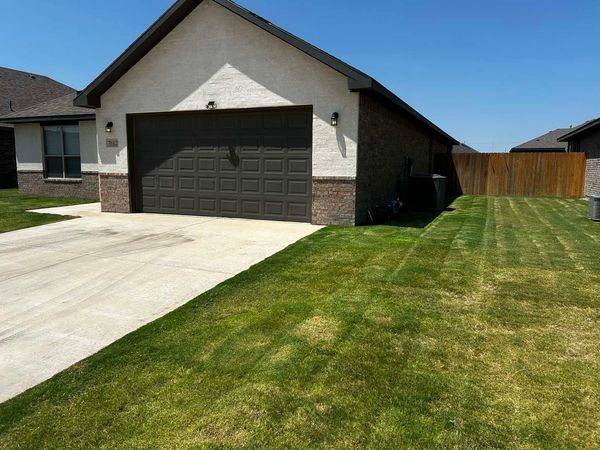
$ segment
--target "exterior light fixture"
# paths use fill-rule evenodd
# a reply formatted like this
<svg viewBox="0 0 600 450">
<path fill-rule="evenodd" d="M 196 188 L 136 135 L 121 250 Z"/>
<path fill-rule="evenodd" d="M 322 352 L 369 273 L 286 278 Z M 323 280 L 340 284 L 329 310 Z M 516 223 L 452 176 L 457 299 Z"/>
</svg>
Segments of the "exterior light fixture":
<svg viewBox="0 0 600 450">
<path fill-rule="evenodd" d="M 209 110 L 213 110 L 217 109 L 217 105 L 215 101 L 209 101 L 206 107 Z"/>
<path fill-rule="evenodd" d="M 105 129 L 106 133 L 111 133 L 113 128 L 113 122 L 108 122 L 105 127 Z"/>
<path fill-rule="evenodd" d="M 335 112 L 334 112 L 331 117 L 331 125 L 335 127 L 338 125 L 339 115 L 339 113 Z"/>
</svg>

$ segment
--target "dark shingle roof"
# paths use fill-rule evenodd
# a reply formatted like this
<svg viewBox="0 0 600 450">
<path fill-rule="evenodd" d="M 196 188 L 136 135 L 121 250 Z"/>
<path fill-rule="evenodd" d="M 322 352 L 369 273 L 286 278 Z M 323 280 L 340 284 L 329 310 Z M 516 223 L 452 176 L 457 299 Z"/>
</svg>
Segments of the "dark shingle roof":
<svg viewBox="0 0 600 450">
<path fill-rule="evenodd" d="M 559 137 L 559 141 L 563 142 L 567 142 L 573 138 L 594 129 L 598 126 L 600 126 L 600 118 L 590 120 L 581 125 L 574 128 L 568 129 L 566 133 Z"/>
<path fill-rule="evenodd" d="M 43 102 L 17 112 L 12 113 L 0 118 L 0 122 L 9 123 L 16 123 L 31 122 L 73 119 L 86 120 L 92 119 L 96 116 L 91 109 L 74 106 L 73 101 L 77 94 L 74 90 L 73 92 L 54 99 Z"/>
<path fill-rule="evenodd" d="M 44 102 L 71 93 L 76 91 L 68 86 L 44 76 L 16 70 L 0 67 L 0 117 L 16 112 L 21 111 L 37 103 Z"/>
<path fill-rule="evenodd" d="M 454 145 L 452 149 L 452 153 L 480 153 L 480 152 L 467 145 L 463 143 L 456 145 Z"/>
<path fill-rule="evenodd" d="M 557 129 L 522 144 L 511 149 L 511 152 L 531 152 L 535 151 L 564 152 L 567 150 L 567 143 L 561 142 L 558 139 L 567 133 L 571 129 Z"/>
</svg>

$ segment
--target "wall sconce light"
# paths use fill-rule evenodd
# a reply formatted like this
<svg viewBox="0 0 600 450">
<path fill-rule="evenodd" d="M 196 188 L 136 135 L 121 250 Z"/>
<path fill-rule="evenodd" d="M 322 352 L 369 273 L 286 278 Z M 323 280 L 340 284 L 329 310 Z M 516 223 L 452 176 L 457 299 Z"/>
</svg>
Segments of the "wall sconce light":
<svg viewBox="0 0 600 450">
<path fill-rule="evenodd" d="M 113 122 L 108 122 L 105 127 L 105 129 L 106 133 L 111 133 L 113 128 Z"/>
<path fill-rule="evenodd" d="M 213 110 L 217 109 L 217 105 L 215 101 L 209 101 L 206 107 L 209 110 Z"/>
<path fill-rule="evenodd" d="M 335 127 L 338 125 L 339 115 L 339 113 L 335 112 L 334 112 L 331 117 L 331 125 Z"/>
</svg>

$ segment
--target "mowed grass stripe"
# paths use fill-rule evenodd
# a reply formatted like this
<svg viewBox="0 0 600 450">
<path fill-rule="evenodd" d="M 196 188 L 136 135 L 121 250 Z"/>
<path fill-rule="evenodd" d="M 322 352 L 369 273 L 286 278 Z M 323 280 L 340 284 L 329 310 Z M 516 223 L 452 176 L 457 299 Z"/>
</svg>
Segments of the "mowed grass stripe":
<svg viewBox="0 0 600 450">
<path fill-rule="evenodd" d="M 329 227 L 307 238 L 39 386 L 0 406 L 0 448 L 459 448 L 597 448 L 600 417 L 600 317 L 598 244 L 592 237 L 600 233 L 598 225 L 585 219 L 586 205 L 583 201 L 479 197 L 462 197 L 432 223 L 415 219 L 386 226 L 351 228 Z"/>
</svg>

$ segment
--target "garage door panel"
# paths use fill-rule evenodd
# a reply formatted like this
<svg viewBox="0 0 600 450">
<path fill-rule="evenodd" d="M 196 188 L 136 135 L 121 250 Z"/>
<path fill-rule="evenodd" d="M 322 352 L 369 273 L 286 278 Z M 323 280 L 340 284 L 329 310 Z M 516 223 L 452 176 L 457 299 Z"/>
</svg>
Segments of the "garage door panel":
<svg viewBox="0 0 600 450">
<path fill-rule="evenodd" d="M 242 179 L 241 182 L 241 191 L 242 193 L 251 194 L 260 194 L 260 180 L 258 179 Z"/>
<path fill-rule="evenodd" d="M 259 216 L 261 215 L 261 211 L 260 207 L 261 203 L 260 200 L 241 200 L 241 211 L 243 214 Z"/>
<path fill-rule="evenodd" d="M 179 171 L 182 172 L 194 172 L 196 171 L 195 162 L 195 158 L 193 157 L 180 157 L 179 159 L 178 157 L 178 162 L 177 166 Z"/>
<path fill-rule="evenodd" d="M 295 203 L 291 202 L 289 203 L 288 204 L 288 216 L 291 217 L 295 217 L 300 218 L 305 217 L 308 213 L 308 209 L 307 211 L 308 205 L 305 203 Z"/>
<path fill-rule="evenodd" d="M 202 157 L 204 158 L 198 158 L 197 162 L 198 164 L 198 171 L 202 171 L 215 172 L 216 170 L 216 162 L 214 158 L 206 158 Z"/>
<path fill-rule="evenodd" d="M 198 210 L 200 213 L 204 213 L 208 215 L 217 215 L 217 200 L 210 198 L 198 198 Z"/>
<path fill-rule="evenodd" d="M 184 191 L 195 191 L 196 189 L 195 177 L 191 176 L 179 176 L 178 179 L 179 186 L 179 190 Z"/>
<path fill-rule="evenodd" d="M 168 196 L 162 195 L 159 198 L 159 207 L 162 209 L 175 210 L 176 208 L 176 197 L 172 196 Z"/>
<path fill-rule="evenodd" d="M 195 212 L 196 210 L 196 199 L 192 197 L 180 197 L 179 200 L 179 209 L 183 211 L 184 212 Z"/>
<path fill-rule="evenodd" d="M 221 199 L 219 203 L 220 203 L 220 210 L 222 213 L 231 214 L 238 214 L 239 212 L 238 203 L 238 199 Z"/>
<path fill-rule="evenodd" d="M 169 158 L 160 162 L 157 168 L 159 172 L 174 172 L 175 168 L 175 162 L 174 158 Z"/>
<path fill-rule="evenodd" d="M 151 194 L 145 194 L 143 198 L 143 204 L 145 207 L 152 208 L 156 208 L 157 206 L 157 197 Z"/>
<path fill-rule="evenodd" d="M 175 188 L 175 178 L 173 177 L 168 177 L 163 176 L 159 177 L 159 189 L 164 190 L 162 189 L 174 190 Z"/>
<path fill-rule="evenodd" d="M 289 159 L 288 162 L 288 173 L 294 175 L 308 175 L 310 171 L 309 163 L 307 159 Z"/>
<path fill-rule="evenodd" d="M 309 183 L 304 180 L 288 180 L 288 194 L 293 195 L 309 195 L 310 191 L 310 187 Z"/>
<path fill-rule="evenodd" d="M 236 173 L 237 171 L 237 166 L 233 164 L 231 160 L 227 157 L 221 157 L 219 160 L 219 169 L 221 173 Z"/>
<path fill-rule="evenodd" d="M 264 182 L 264 190 L 265 194 L 278 195 L 285 195 L 284 180 L 280 180 L 266 179 Z"/>
<path fill-rule="evenodd" d="M 258 158 L 243 158 L 241 161 L 241 169 L 243 173 L 260 173 L 260 159 Z"/>
<path fill-rule="evenodd" d="M 285 164 L 283 159 L 275 159 L 269 158 L 264 160 L 264 173 L 267 175 L 283 175 L 284 173 Z"/>
<path fill-rule="evenodd" d="M 216 192 L 217 190 L 217 182 L 216 178 L 199 177 L 198 180 L 198 190 L 202 192 Z"/>
<path fill-rule="evenodd" d="M 156 177 L 152 176 L 146 176 L 142 178 L 142 185 L 145 189 L 146 187 L 150 188 L 155 188 L 157 185 L 156 181 Z"/>
<path fill-rule="evenodd" d="M 238 188 L 238 180 L 235 178 L 221 178 L 219 181 L 219 187 L 220 191 L 225 192 L 237 192 Z"/>
<path fill-rule="evenodd" d="M 312 112 L 308 109 L 275 108 L 270 110 L 252 111 L 221 111 L 190 113 L 179 113 L 134 117 L 135 137 L 134 146 L 134 190 L 139 210 L 150 212 L 272 219 L 276 220 L 311 221 L 311 168 Z"/>
<path fill-rule="evenodd" d="M 268 217 L 278 219 L 284 217 L 285 205 L 285 201 L 266 201 L 264 204 L 264 215 Z"/>
</svg>

